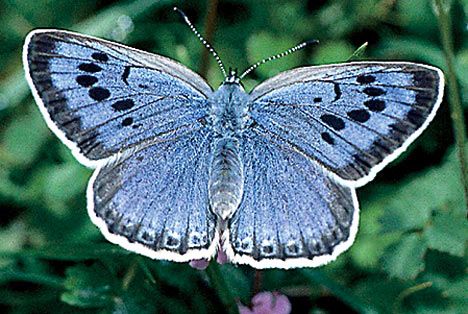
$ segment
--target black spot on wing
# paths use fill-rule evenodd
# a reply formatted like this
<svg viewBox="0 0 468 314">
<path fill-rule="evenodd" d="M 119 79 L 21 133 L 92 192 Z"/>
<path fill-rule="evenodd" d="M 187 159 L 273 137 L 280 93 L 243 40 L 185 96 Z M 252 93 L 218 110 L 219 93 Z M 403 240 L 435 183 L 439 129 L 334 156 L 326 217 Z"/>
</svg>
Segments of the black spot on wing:
<svg viewBox="0 0 468 314">
<path fill-rule="evenodd" d="M 131 67 L 130 66 L 126 66 L 124 69 L 124 71 L 121 78 L 122 78 L 123 82 L 127 85 L 128 85 L 128 81 L 127 80 L 129 76 Z"/>
<path fill-rule="evenodd" d="M 101 71 L 102 69 L 100 66 L 94 63 L 83 63 L 78 66 L 78 68 L 79 70 L 84 71 L 90 73 L 96 73 Z"/>
<path fill-rule="evenodd" d="M 320 117 L 323 122 L 332 128 L 337 131 L 339 131 L 345 128 L 345 124 L 343 120 L 340 118 L 330 114 L 325 114 Z"/>
<path fill-rule="evenodd" d="M 321 136 L 324 141 L 331 145 L 334 145 L 335 143 L 335 142 L 331 135 L 327 132 L 323 132 L 322 134 L 321 132 Z"/>
<path fill-rule="evenodd" d="M 128 117 L 124 119 L 123 119 L 121 124 L 123 125 L 121 126 L 129 126 L 133 123 L 133 119 L 132 117 Z"/>
<path fill-rule="evenodd" d="M 379 112 L 383 111 L 386 107 L 385 101 L 378 99 L 372 99 L 365 101 L 364 104 L 370 111 L 375 112 Z"/>
<path fill-rule="evenodd" d="M 110 93 L 109 90 L 106 89 L 101 87 L 94 87 L 89 90 L 89 96 L 93 99 L 97 101 L 102 101 L 110 97 Z"/>
<path fill-rule="evenodd" d="M 334 83 L 334 85 L 335 99 L 332 101 L 335 101 L 341 98 L 342 93 L 340 87 L 338 83 Z"/>
<path fill-rule="evenodd" d="M 109 58 L 107 54 L 100 52 L 95 52 L 91 55 L 93 59 L 98 61 L 105 62 L 109 60 Z"/>
<path fill-rule="evenodd" d="M 364 88 L 363 92 L 369 96 L 374 96 L 372 97 L 379 96 L 380 96 L 386 93 L 386 92 L 383 88 L 375 87 L 368 87 Z"/>
<path fill-rule="evenodd" d="M 363 109 L 360 109 L 356 110 L 352 110 L 347 113 L 348 117 L 357 122 L 359 122 L 363 123 L 369 120 L 370 119 L 370 115 L 368 111 Z"/>
<path fill-rule="evenodd" d="M 356 81 L 361 84 L 367 84 L 375 82 L 376 79 L 375 76 L 371 75 L 368 75 L 364 74 L 357 77 Z"/>
<path fill-rule="evenodd" d="M 314 103 L 317 103 L 322 102 L 322 97 L 317 97 L 313 99 Z"/>
<path fill-rule="evenodd" d="M 131 99 L 127 99 L 123 100 L 120 100 L 111 105 L 117 111 L 125 111 L 131 109 L 135 104 L 133 100 Z"/>
<path fill-rule="evenodd" d="M 96 77 L 89 75 L 79 75 L 78 77 L 77 75 L 76 81 L 78 84 L 84 87 L 89 87 L 93 85 L 98 82 L 98 79 Z"/>
</svg>

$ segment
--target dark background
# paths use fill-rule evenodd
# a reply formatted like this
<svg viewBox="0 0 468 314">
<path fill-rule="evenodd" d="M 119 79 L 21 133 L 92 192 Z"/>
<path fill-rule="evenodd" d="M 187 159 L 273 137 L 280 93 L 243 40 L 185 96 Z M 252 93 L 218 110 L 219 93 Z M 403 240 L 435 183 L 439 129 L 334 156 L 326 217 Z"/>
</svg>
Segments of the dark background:
<svg viewBox="0 0 468 314">
<path fill-rule="evenodd" d="M 466 249 L 468 231 L 459 164 L 455 151 L 454 138 L 449 102 L 446 96 L 432 124 L 409 149 L 365 187 L 358 190 L 361 206 L 360 228 L 354 246 L 332 263 L 317 269 L 255 271 L 246 266 L 212 265 L 205 272 L 192 269 L 189 265 L 157 261 L 134 255 L 106 242 L 86 214 L 85 189 L 91 171 L 77 163 L 68 150 L 48 129 L 31 97 L 22 69 L 21 50 L 26 33 L 35 28 L 63 28 L 101 37 L 170 57 L 203 74 L 215 88 L 223 79 L 213 58 L 203 56 L 205 50 L 171 7 L 176 4 L 183 9 L 202 33 L 207 35 L 226 65 L 243 69 L 262 58 L 278 53 L 304 40 L 319 39 L 320 44 L 260 67 L 244 80 L 247 90 L 274 74 L 293 67 L 346 61 L 367 41 L 367 49 L 352 58 L 356 60 L 400 60 L 420 62 L 440 67 L 447 73 L 446 60 L 440 39 L 440 28 L 433 7 L 434 2 L 425 0 L 280 1 L 237 0 L 221 1 L 211 15 L 205 1 L 61 1 L 57 0 L 35 1 L 2 0 L 0 7 L 0 311 L 15 313 L 91 313 L 100 312 L 131 313 L 189 313 L 222 312 L 235 309 L 233 302 L 240 301 L 248 305 L 253 294 L 259 291 L 278 291 L 287 295 L 296 313 L 370 312 L 395 313 L 465 313 L 468 287 Z M 453 39 L 455 72 L 463 109 L 468 109 L 468 40 L 466 15 L 468 8 L 467 1 L 441 1 L 451 3 L 449 17 Z"/>
</svg>

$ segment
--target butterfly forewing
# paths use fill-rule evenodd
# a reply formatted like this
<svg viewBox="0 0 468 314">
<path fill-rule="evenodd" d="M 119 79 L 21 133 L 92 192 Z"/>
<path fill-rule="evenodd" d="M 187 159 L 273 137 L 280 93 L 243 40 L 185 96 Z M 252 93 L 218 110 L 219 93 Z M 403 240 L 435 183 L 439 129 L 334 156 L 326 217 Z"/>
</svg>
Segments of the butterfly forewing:
<svg viewBox="0 0 468 314">
<path fill-rule="evenodd" d="M 357 229 L 358 205 L 354 189 L 338 184 L 312 160 L 292 150 L 285 144 L 268 141 L 258 128 L 254 128 L 244 135 L 243 155 L 245 174 L 245 185 L 242 203 L 228 224 L 225 246 L 228 255 L 234 262 L 245 263 L 257 268 L 283 268 L 317 266 L 330 261 L 352 244 Z"/>
<path fill-rule="evenodd" d="M 175 141 L 154 143 L 139 147 L 97 170 L 88 187 L 88 211 L 93 220 L 109 240 L 133 251 L 155 258 L 161 258 L 179 261 L 188 261 L 192 259 L 210 258 L 215 252 L 217 245 L 215 229 L 216 218 L 209 208 L 207 187 L 208 175 L 208 167 L 211 155 L 211 135 L 205 128 L 180 137 Z"/>
<path fill-rule="evenodd" d="M 198 75 L 177 63 L 166 58 L 102 40 L 64 31 L 50 30 L 32 31 L 25 44 L 24 55 L 27 75 L 31 87 L 35 92 L 36 99 L 52 130 L 56 132 L 66 144 L 72 148 L 80 161 L 87 165 L 95 165 L 93 161 L 107 158 L 118 152 L 148 139 L 169 139 L 198 127 L 200 119 L 206 116 L 209 109 L 206 99 L 211 93 L 211 88 Z"/>
<path fill-rule="evenodd" d="M 420 133 L 427 125 L 434 115 L 441 101 L 443 85 L 443 76 L 440 70 L 432 67 L 410 63 L 368 63 L 364 62 L 325 66 L 300 68 L 282 73 L 258 86 L 251 94 L 252 104 L 251 116 L 268 139 L 282 141 L 297 151 L 310 157 L 335 174 L 349 185 L 358 186 L 363 185 L 374 177 L 376 172 L 402 152 Z"/>
</svg>

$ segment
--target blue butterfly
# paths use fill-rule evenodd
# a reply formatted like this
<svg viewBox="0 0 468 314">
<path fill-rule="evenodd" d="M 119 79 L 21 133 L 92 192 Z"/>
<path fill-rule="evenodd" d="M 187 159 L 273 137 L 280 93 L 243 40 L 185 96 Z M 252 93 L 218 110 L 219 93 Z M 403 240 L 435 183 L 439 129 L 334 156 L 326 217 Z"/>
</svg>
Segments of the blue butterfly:
<svg viewBox="0 0 468 314">
<path fill-rule="evenodd" d="M 372 180 L 377 172 L 403 152 L 428 125 L 441 103 L 445 79 L 439 69 L 430 66 L 405 62 L 358 62 L 298 68 L 278 74 L 246 94 L 239 80 L 255 66 L 240 76 L 231 70 L 216 92 L 197 74 L 173 60 L 100 39 L 60 30 L 36 30 L 27 35 L 23 57 L 27 79 L 36 101 L 50 129 L 67 145 L 81 164 L 96 168 L 87 188 L 88 214 L 107 239 L 127 249 L 152 258 L 184 262 L 196 259 L 209 259 L 215 256 L 219 242 L 231 262 L 262 268 L 315 267 L 333 260 L 353 243 L 358 228 L 359 210 L 355 189 Z"/>
</svg>

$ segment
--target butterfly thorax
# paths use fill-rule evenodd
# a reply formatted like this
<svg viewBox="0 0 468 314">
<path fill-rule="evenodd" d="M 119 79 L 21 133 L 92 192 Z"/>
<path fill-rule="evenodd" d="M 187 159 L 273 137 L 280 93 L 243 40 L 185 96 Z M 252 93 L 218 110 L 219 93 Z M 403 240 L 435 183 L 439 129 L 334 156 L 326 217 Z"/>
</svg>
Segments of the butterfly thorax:
<svg viewBox="0 0 468 314">
<path fill-rule="evenodd" d="M 239 83 L 233 83 L 225 82 L 220 87 L 213 95 L 210 100 L 211 104 L 211 119 L 214 133 L 218 136 L 222 137 L 231 136 L 238 136 L 243 129 L 247 113 L 248 96 Z"/>
<path fill-rule="evenodd" d="M 211 99 L 211 120 L 215 138 L 213 142 L 213 157 L 210 169 L 209 191 L 210 195 L 210 206 L 212 211 L 222 219 L 226 219 L 232 215 L 238 207 L 242 199 L 244 179 L 242 161 L 240 155 L 240 135 L 244 127 L 247 111 L 248 96 L 238 82 L 231 82 L 227 81 L 220 86 Z"/>
</svg>

